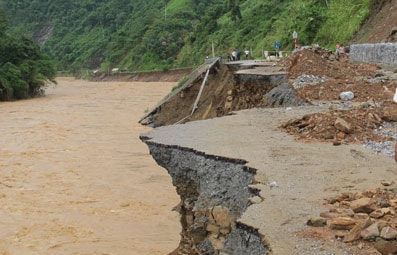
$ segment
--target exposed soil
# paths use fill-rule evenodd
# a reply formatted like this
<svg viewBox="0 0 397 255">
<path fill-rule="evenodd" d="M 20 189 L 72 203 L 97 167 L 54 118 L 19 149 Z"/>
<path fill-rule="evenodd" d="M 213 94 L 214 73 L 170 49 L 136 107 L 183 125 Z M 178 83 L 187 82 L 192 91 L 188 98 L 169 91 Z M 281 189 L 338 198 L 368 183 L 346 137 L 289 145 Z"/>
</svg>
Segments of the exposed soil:
<svg viewBox="0 0 397 255">
<path fill-rule="evenodd" d="M 368 43 L 391 42 L 397 42 L 397 0 L 380 0 L 378 4 L 377 8 L 373 11 L 374 13 L 362 28 L 357 35 L 352 41 L 354 43 Z"/>
</svg>

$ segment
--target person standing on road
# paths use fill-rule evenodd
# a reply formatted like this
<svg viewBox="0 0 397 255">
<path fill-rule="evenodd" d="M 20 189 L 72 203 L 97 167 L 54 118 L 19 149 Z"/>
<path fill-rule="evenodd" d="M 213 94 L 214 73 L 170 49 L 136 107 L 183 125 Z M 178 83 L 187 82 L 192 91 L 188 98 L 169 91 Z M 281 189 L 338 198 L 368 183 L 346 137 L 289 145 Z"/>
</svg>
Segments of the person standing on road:
<svg viewBox="0 0 397 255">
<path fill-rule="evenodd" d="M 232 61 L 236 61 L 237 57 L 237 53 L 236 50 L 233 50 L 232 53 Z"/>
<path fill-rule="evenodd" d="M 250 53 L 248 49 L 246 49 L 245 52 L 245 59 L 247 60 L 249 56 L 249 52 Z"/>
<path fill-rule="evenodd" d="M 274 44 L 274 48 L 276 52 L 276 58 L 278 56 L 280 47 L 280 43 L 277 41 L 275 41 Z"/>
<path fill-rule="evenodd" d="M 335 51 L 336 58 L 339 59 L 340 55 L 340 48 L 341 46 L 339 42 L 337 42 L 335 46 L 336 50 Z"/>
</svg>

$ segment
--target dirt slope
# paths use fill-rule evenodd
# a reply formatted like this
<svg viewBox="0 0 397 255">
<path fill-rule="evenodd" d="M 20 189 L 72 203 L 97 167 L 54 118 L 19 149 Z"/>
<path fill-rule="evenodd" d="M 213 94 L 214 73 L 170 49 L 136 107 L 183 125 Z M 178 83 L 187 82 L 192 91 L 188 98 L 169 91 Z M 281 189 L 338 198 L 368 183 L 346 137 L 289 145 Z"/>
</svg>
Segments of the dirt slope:
<svg viewBox="0 0 397 255">
<path fill-rule="evenodd" d="M 392 42 L 397 42 L 397 0 L 380 0 L 378 5 L 373 12 L 373 14 L 365 24 L 356 36 L 352 41 L 352 43 L 369 43 Z"/>
</svg>

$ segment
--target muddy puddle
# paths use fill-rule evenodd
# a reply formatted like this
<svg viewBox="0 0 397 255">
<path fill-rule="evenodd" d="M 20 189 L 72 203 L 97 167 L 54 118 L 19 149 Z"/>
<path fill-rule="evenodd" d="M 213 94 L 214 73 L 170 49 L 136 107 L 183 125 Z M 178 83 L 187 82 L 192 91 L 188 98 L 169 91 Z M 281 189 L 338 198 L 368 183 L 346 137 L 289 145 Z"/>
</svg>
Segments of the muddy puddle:
<svg viewBox="0 0 397 255">
<path fill-rule="evenodd" d="M 0 103 L 0 254 L 52 254 L 88 254 L 141 255 L 166 254 L 178 246 L 180 227 L 177 213 L 171 210 L 178 203 L 179 199 L 166 171 L 157 165 L 149 154 L 146 145 L 139 140 L 138 135 L 150 129 L 140 125 L 138 121 L 145 111 L 154 105 L 167 94 L 175 83 L 88 82 L 71 78 L 58 78 L 58 85 L 48 87 L 46 97 L 18 102 Z"/>
</svg>

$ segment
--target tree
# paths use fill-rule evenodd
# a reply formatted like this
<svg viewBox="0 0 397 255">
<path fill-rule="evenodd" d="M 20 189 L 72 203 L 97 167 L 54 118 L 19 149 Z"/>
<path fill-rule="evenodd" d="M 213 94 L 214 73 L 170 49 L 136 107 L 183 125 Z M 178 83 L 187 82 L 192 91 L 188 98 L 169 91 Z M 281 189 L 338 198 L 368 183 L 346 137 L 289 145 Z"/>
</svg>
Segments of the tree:
<svg viewBox="0 0 397 255">
<path fill-rule="evenodd" d="M 54 80 L 56 73 L 54 66 L 52 62 L 46 55 L 42 54 L 38 46 L 29 38 L 22 34 L 13 34 L 8 32 L 7 27 L 0 15 L 0 26 L 4 27 L 0 41 L 0 100 L 23 99 L 41 94 L 43 93 L 43 89 L 47 82 L 57 83 Z"/>
</svg>

